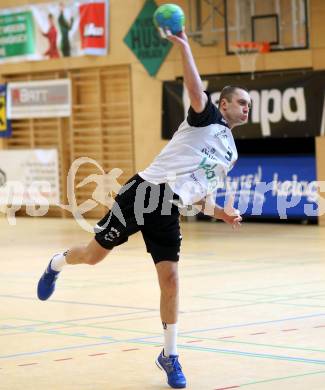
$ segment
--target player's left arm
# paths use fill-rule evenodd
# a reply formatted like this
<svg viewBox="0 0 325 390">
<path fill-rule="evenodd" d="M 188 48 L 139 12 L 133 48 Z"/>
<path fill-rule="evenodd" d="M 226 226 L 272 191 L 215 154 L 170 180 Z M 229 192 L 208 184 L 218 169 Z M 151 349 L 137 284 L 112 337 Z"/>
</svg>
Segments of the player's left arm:
<svg viewBox="0 0 325 390">
<path fill-rule="evenodd" d="M 213 217 L 213 218 L 222 220 L 226 223 L 232 226 L 234 229 L 241 226 L 242 218 L 240 214 L 239 210 L 235 209 L 233 205 L 234 201 L 233 197 L 230 196 L 227 203 L 224 208 L 220 207 L 211 197 L 212 196 L 208 196 L 195 204 L 200 206 L 202 211 L 205 215 Z"/>
</svg>

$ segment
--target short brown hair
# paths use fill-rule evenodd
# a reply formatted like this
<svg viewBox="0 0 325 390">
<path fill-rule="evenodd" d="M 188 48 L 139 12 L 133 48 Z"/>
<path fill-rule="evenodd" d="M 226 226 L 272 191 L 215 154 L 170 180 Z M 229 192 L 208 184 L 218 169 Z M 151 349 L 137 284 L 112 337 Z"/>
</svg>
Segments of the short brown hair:
<svg viewBox="0 0 325 390">
<path fill-rule="evenodd" d="M 222 90 L 220 95 L 218 103 L 218 107 L 220 107 L 220 102 L 221 104 L 222 99 L 226 99 L 229 102 L 231 102 L 233 96 L 236 91 L 236 90 L 240 89 L 245 91 L 248 92 L 248 91 L 245 87 L 239 86 L 225 86 Z"/>
</svg>

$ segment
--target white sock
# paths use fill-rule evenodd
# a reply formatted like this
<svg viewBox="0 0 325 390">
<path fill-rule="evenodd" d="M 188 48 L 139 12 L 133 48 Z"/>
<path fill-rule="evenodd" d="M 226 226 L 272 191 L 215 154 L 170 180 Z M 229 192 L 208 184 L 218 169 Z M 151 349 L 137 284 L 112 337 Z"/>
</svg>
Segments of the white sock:
<svg viewBox="0 0 325 390">
<path fill-rule="evenodd" d="M 51 269 L 57 272 L 60 272 L 67 263 L 65 258 L 66 252 L 62 252 L 64 253 L 60 253 L 53 256 L 51 263 Z"/>
<path fill-rule="evenodd" d="M 164 331 L 164 356 L 169 357 L 167 356 L 173 355 L 177 355 L 177 323 L 173 324 L 169 324 L 163 323 Z"/>
</svg>

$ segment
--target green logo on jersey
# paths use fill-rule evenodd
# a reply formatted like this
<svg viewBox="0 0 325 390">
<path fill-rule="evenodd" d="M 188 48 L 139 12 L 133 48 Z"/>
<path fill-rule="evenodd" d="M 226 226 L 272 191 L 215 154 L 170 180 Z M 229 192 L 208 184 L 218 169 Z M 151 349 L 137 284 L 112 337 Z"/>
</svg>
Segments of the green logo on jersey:
<svg viewBox="0 0 325 390">
<path fill-rule="evenodd" d="M 204 157 L 200 163 L 199 168 L 202 168 L 205 172 L 206 178 L 209 180 L 213 179 L 216 175 L 214 169 L 217 165 L 218 164 L 210 164 L 206 163 L 207 157 Z"/>
</svg>

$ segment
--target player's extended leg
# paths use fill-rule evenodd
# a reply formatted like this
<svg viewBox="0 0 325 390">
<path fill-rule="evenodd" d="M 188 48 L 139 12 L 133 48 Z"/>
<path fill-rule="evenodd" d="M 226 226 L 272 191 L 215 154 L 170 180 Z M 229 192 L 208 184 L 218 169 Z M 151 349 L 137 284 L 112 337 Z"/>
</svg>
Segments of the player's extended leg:
<svg viewBox="0 0 325 390">
<path fill-rule="evenodd" d="M 167 383 L 173 388 L 182 388 L 186 387 L 186 380 L 178 361 L 177 346 L 177 324 L 178 316 L 179 294 L 178 263 L 177 261 L 159 261 L 156 266 L 161 293 L 160 300 L 160 308 L 161 318 L 164 329 L 164 349 L 158 357 L 156 361 L 157 365 L 167 373 Z"/>
<path fill-rule="evenodd" d="M 64 265 L 69 264 L 71 265 L 82 264 L 94 265 L 103 260 L 110 251 L 110 250 L 104 248 L 93 238 L 88 245 L 76 246 L 69 249 L 65 252 L 54 255 L 38 283 L 37 292 L 39 300 L 46 300 L 54 293 L 56 280 Z"/>
<path fill-rule="evenodd" d="M 176 324 L 178 319 L 179 290 L 178 269 L 178 262 L 172 261 L 161 261 L 156 264 L 156 268 L 161 292 L 160 301 L 160 309 L 161 319 L 163 323 L 168 324 Z"/>
</svg>

